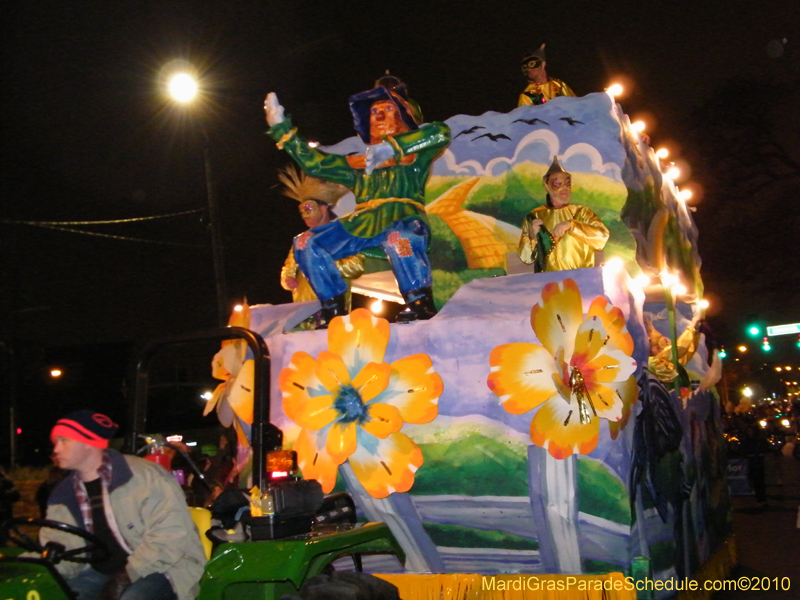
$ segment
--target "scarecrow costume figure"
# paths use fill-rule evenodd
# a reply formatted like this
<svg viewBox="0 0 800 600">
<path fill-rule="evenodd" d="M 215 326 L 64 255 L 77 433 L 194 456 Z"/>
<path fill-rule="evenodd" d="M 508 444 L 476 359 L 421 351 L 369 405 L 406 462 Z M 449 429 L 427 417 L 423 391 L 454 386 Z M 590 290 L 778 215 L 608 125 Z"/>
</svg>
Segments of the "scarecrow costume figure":
<svg viewBox="0 0 800 600">
<path fill-rule="evenodd" d="M 267 94 L 265 108 L 270 136 L 293 158 L 308 175 L 346 186 L 354 192 L 357 208 L 350 214 L 295 237 L 293 248 L 296 263 L 322 304 L 320 328 L 324 328 L 334 317 L 346 314 L 345 299 L 347 285 L 335 262 L 370 248 L 380 248 L 385 252 L 407 307 L 397 322 L 431 318 L 436 312 L 433 299 L 431 269 L 427 253 L 430 231 L 425 215 L 424 191 L 433 163 L 450 142 L 450 130 L 446 124 L 438 122 L 421 125 L 414 119 L 417 112 L 408 101 L 404 86 L 395 86 L 393 90 L 380 86 L 349 97 L 349 103 L 356 131 L 367 145 L 366 155 L 346 156 L 326 153 L 310 147 L 288 118 L 274 93 Z"/>
</svg>

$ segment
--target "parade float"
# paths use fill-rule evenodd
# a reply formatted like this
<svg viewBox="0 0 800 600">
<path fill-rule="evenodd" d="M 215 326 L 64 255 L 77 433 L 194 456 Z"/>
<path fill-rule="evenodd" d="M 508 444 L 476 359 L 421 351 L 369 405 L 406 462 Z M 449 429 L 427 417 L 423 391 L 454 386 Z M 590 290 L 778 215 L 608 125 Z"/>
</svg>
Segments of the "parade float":
<svg viewBox="0 0 800 600">
<path fill-rule="evenodd" d="M 451 145 L 435 160 L 425 191 L 425 210 L 432 234 L 428 252 L 438 313 L 433 318 L 398 325 L 362 309 L 333 319 L 326 330 L 306 331 L 297 326 L 320 310 L 319 301 L 245 307 L 230 322 L 262 335 L 270 354 L 270 422 L 282 430 L 284 448 L 296 451 L 303 478 L 319 480 L 324 493 L 347 491 L 354 497 L 361 520 L 386 523 L 405 553 L 405 564 L 365 559 L 364 568 L 396 583 L 403 597 L 439 597 L 440 590 L 467 590 L 485 575 L 500 577 L 499 598 L 518 575 L 607 577 L 611 574 L 658 581 L 719 578 L 728 573 L 735 559 L 716 384 L 720 369 L 715 349 L 705 344 L 697 231 L 690 212 L 662 163 L 610 95 L 598 92 L 582 97 L 559 97 L 538 106 L 522 106 L 510 112 L 450 117 Z M 572 177 L 572 202 L 590 208 L 608 228 L 608 240 L 593 267 L 537 273 L 517 258 L 522 221 L 531 210 L 546 203 L 542 179 L 555 158 Z M 252 422 L 252 355 L 230 346 L 215 358 L 216 376 L 225 380 L 207 409 L 222 407 L 245 449 Z M 353 292 L 403 303 L 384 258 L 369 257 L 367 273 L 353 282 Z M 365 141 L 356 135 L 323 151 L 342 156 L 364 155 Z M 682 587 L 673 587 L 639 596 L 669 597 Z M 427 576 L 409 580 L 403 573 Z"/>
</svg>

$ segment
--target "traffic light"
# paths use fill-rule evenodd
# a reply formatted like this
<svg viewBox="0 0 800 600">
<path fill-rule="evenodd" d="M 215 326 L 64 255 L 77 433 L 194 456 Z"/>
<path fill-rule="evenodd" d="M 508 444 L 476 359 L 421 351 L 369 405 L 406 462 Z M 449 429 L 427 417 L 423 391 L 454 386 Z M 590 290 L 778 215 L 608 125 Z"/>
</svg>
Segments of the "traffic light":
<svg viewBox="0 0 800 600">
<path fill-rule="evenodd" d="M 753 324 L 748 325 L 746 329 L 748 334 L 753 337 L 755 337 L 759 336 L 761 332 L 761 326 L 755 323 L 751 323 Z"/>
<path fill-rule="evenodd" d="M 770 346 L 768 337 L 764 336 L 766 337 L 763 337 L 762 348 L 765 351 L 769 351 L 771 350 L 771 346 Z"/>
<path fill-rule="evenodd" d="M 718 356 L 722 359 L 724 359 L 727 355 L 726 350 L 725 352 L 724 346 L 721 346 L 719 352 Z M 800 340 L 798 343 L 799 347 L 800 345 Z"/>
</svg>

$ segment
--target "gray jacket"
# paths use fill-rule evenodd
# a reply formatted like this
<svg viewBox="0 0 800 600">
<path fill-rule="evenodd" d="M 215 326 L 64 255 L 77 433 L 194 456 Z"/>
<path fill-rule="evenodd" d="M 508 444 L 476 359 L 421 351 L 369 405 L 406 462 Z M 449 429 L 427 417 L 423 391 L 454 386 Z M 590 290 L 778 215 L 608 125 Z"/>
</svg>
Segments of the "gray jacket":
<svg viewBox="0 0 800 600">
<path fill-rule="evenodd" d="M 163 573 L 170 581 L 179 600 L 191 600 L 196 597 L 206 559 L 198 532 L 189 513 L 182 490 L 170 473 L 160 466 L 135 456 L 123 455 L 113 450 L 107 450 L 113 471 L 106 501 L 106 515 L 110 526 L 121 546 L 130 551 L 126 568 L 132 582 L 153 573 Z M 85 528 L 74 491 L 72 477 L 67 477 L 53 491 L 48 501 L 47 518 Z M 84 545 L 85 541 L 75 536 L 44 527 L 39 534 L 42 543 L 52 540 L 65 545 L 69 549 Z M 67 578 L 73 577 L 89 565 L 63 561 L 56 568 Z"/>
</svg>

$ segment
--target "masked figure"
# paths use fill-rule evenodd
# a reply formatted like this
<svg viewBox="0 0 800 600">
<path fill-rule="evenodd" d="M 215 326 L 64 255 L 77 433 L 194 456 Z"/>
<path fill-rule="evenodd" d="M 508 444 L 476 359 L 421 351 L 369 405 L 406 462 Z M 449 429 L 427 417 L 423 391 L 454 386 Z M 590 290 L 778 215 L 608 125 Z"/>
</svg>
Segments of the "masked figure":
<svg viewBox="0 0 800 600">
<path fill-rule="evenodd" d="M 609 237 L 609 232 L 607 228 L 591 209 L 585 206 L 570 204 L 571 194 L 571 175 L 562 168 L 555 156 L 552 164 L 543 178 L 544 187 L 547 193 L 546 205 L 535 209 L 526 216 L 522 225 L 518 254 L 523 263 L 534 265 L 534 272 L 555 271 L 591 267 L 595 264 L 594 253 L 603 249 Z"/>
<path fill-rule="evenodd" d="M 311 177 L 293 167 L 288 167 L 279 174 L 279 179 L 284 186 L 282 194 L 299 202 L 300 215 L 309 230 L 329 223 L 337 218 L 334 208 L 337 201 L 348 191 L 346 187 Z M 294 250 L 291 248 L 281 271 L 281 286 L 292 293 L 293 302 L 303 302 L 318 299 L 307 280 L 298 267 L 294 257 Z M 363 274 L 365 262 L 364 254 L 358 254 L 335 261 L 342 276 L 348 283 L 348 289 L 345 296 L 345 310 L 350 311 L 350 296 L 349 281 Z"/>
<path fill-rule="evenodd" d="M 533 105 L 540 105 L 558 96 L 576 96 L 566 83 L 558 79 L 549 78 L 546 72 L 545 43 L 536 50 L 526 55 L 522 60 L 522 71 L 528 80 L 528 85 L 520 96 L 518 102 L 518 106 Z"/>
<path fill-rule="evenodd" d="M 266 97 L 265 108 L 270 136 L 295 160 L 308 175 L 344 185 L 352 190 L 357 201 L 354 212 L 328 224 L 316 227 L 296 237 L 293 246 L 296 262 L 322 304 L 320 327 L 326 327 L 333 317 L 345 314 L 345 293 L 348 287 L 335 262 L 370 248 L 380 248 L 385 252 L 408 309 L 398 317 L 398 322 L 430 318 L 436 313 L 432 293 L 432 275 L 427 253 L 430 230 L 425 216 L 424 189 L 433 163 L 450 142 L 450 130 L 446 124 L 437 122 L 421 125 L 413 118 L 415 113 L 401 89 L 392 90 L 380 86 L 352 96 L 350 106 L 356 130 L 368 147 L 365 155 L 345 156 L 325 153 L 310 147 L 287 117 L 273 92 Z"/>
</svg>

